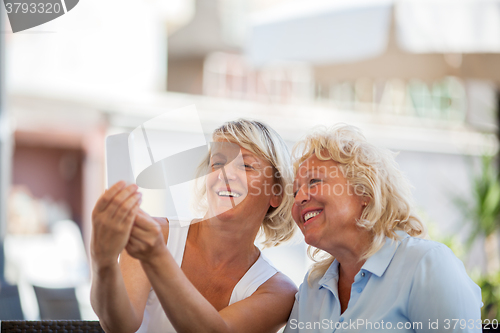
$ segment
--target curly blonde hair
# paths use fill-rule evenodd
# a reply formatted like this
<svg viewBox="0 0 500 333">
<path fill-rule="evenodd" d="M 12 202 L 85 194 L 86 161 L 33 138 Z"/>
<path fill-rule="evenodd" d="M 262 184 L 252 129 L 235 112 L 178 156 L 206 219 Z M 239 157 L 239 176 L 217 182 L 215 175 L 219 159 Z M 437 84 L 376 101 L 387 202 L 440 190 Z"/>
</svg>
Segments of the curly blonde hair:
<svg viewBox="0 0 500 333">
<path fill-rule="evenodd" d="M 386 237 L 397 240 L 396 230 L 403 230 L 411 236 L 424 237 L 426 233 L 425 226 L 415 213 L 410 184 L 400 171 L 395 159 L 396 154 L 368 143 L 365 137 L 357 127 L 344 124 L 337 124 L 330 128 L 322 127 L 316 129 L 304 139 L 297 143 L 293 149 L 295 174 L 302 162 L 314 154 L 319 159 L 324 161 L 329 160 L 335 161 L 348 183 L 356 189 L 356 193 L 370 198 L 369 202 L 357 223 L 359 227 L 369 230 L 372 235 L 372 243 L 360 260 L 366 259 L 375 253 L 384 245 Z M 309 256 L 315 261 L 310 272 L 308 281 L 312 281 L 316 278 L 323 275 L 334 260 L 333 256 L 311 246 L 307 249 Z"/>
<path fill-rule="evenodd" d="M 243 119 L 227 122 L 215 130 L 212 135 L 212 141 L 223 140 L 237 144 L 269 162 L 273 168 L 274 181 L 281 190 L 282 199 L 280 205 L 276 208 L 270 207 L 262 223 L 258 237 L 263 236 L 262 244 L 264 248 L 269 247 L 276 246 L 292 238 L 296 229 L 297 229 L 291 215 L 291 208 L 293 204 L 293 197 L 290 192 L 286 190 L 292 187 L 293 181 L 293 172 L 290 153 L 286 144 L 279 134 L 267 125 L 259 121 Z M 202 184 L 198 184 L 195 189 L 196 193 L 196 203 L 198 210 L 207 210 L 206 193 L 206 187 Z M 210 152 L 199 167 L 199 173 L 205 173 L 210 164 Z"/>
</svg>

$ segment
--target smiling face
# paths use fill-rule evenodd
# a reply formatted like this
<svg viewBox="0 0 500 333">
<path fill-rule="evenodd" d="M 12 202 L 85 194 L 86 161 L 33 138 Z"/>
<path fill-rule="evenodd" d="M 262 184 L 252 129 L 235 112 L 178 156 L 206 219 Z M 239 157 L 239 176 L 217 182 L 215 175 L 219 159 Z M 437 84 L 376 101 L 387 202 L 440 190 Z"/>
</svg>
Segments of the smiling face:
<svg viewBox="0 0 500 333">
<path fill-rule="evenodd" d="M 365 197 L 356 194 L 354 188 L 348 184 L 337 163 L 332 160 L 323 161 L 312 155 L 300 164 L 294 184 L 294 192 L 295 200 L 292 210 L 293 218 L 304 235 L 306 243 L 321 249 L 335 256 L 342 250 L 350 249 L 363 239 L 368 236 L 366 231 L 359 228 L 356 223 L 361 216 L 366 201 Z"/>
<path fill-rule="evenodd" d="M 210 217 L 217 216 L 219 220 L 234 219 L 245 219 L 252 216 L 261 223 L 265 216 L 270 206 L 277 207 L 280 202 L 280 197 L 273 194 L 272 189 L 274 182 L 273 169 L 269 162 L 250 151 L 228 142 L 224 142 L 213 149 L 210 159 L 210 172 L 207 176 L 207 197 Z"/>
</svg>

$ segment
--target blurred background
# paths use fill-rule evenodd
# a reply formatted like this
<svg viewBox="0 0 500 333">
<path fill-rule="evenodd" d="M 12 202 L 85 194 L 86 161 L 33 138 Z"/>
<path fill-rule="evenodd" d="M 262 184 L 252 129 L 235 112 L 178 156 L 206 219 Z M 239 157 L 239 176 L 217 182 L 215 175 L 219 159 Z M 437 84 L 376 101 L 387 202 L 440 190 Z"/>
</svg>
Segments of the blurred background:
<svg viewBox="0 0 500 333">
<path fill-rule="evenodd" d="M 498 243 L 500 219 L 500 184 L 497 158 L 500 90 L 500 0 L 306 0 L 84 0 L 68 14 L 41 26 L 13 34 L 1 5 L 0 90 L 0 319 L 96 319 L 89 302 L 89 245 L 92 207 L 105 187 L 105 137 L 110 134 L 127 133 L 148 120 L 167 111 L 195 104 L 206 134 L 226 121 L 242 117 L 262 120 L 278 131 L 291 147 L 312 127 L 343 122 L 360 127 L 371 142 L 398 152 L 397 161 L 412 184 L 417 207 L 429 230 L 429 237 L 451 247 L 483 291 L 483 318 L 500 319 L 500 249 Z M 271 260 L 298 285 L 310 264 L 301 234 L 290 244 L 265 251 Z M 187 139 L 192 133 L 180 123 L 172 134 Z"/>
</svg>

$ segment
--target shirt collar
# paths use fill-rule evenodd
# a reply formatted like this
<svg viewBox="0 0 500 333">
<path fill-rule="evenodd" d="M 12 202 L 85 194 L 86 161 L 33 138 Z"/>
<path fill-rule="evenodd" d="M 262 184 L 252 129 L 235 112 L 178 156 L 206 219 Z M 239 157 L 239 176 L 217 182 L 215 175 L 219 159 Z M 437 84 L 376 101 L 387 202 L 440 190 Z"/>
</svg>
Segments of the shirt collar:
<svg viewBox="0 0 500 333">
<path fill-rule="evenodd" d="M 329 267 L 323 276 L 318 282 L 318 289 L 325 288 L 330 289 L 336 296 L 337 292 L 338 272 L 338 268 L 339 262 L 335 259 L 331 265 Z"/>
<path fill-rule="evenodd" d="M 383 275 L 391 261 L 394 256 L 397 249 L 401 243 L 401 241 L 409 236 L 407 233 L 401 230 L 394 231 L 400 240 L 394 240 L 388 237 L 386 237 L 385 243 L 377 252 L 367 259 L 367 260 L 360 270 L 365 270 L 379 277 Z"/>
<path fill-rule="evenodd" d="M 400 240 L 394 240 L 388 237 L 386 237 L 384 245 L 374 254 L 368 258 L 364 265 L 362 266 L 361 271 L 365 270 L 379 277 L 383 275 L 394 255 L 402 240 L 410 236 L 407 233 L 401 230 L 394 231 Z M 323 276 L 318 282 L 318 288 L 327 287 L 327 286 L 331 288 L 336 289 L 338 278 L 338 268 L 339 262 L 335 259 Z"/>
</svg>

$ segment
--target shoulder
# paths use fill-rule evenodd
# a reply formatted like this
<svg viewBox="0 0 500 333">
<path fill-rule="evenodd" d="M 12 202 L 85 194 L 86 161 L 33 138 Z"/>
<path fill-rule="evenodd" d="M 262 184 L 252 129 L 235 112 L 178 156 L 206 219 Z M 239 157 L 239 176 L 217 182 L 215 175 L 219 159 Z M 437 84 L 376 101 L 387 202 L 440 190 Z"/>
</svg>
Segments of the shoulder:
<svg viewBox="0 0 500 333">
<path fill-rule="evenodd" d="M 469 277 L 461 260 L 457 258 L 451 250 L 443 244 L 427 240 L 414 239 L 408 241 L 414 252 L 418 254 L 414 269 L 411 273 L 409 288 L 408 310 L 411 317 L 415 319 L 423 319 L 435 318 L 448 319 L 455 318 L 476 320 L 480 318 L 481 298 L 481 290 Z"/>
<path fill-rule="evenodd" d="M 277 332 L 280 328 L 286 324 L 293 306 L 296 288 L 292 281 L 282 273 L 278 272 L 258 287 L 258 289 L 251 295 L 232 304 L 220 312 L 222 316 L 231 320 L 230 327 L 234 328 L 234 331 L 241 331 L 243 327 L 251 327 L 253 332 Z"/>
<path fill-rule="evenodd" d="M 284 274 L 280 272 L 278 272 L 270 278 L 265 282 L 256 290 L 255 294 L 264 293 L 270 293 L 282 295 L 286 297 L 294 297 L 298 290 L 295 284 Z"/>
<path fill-rule="evenodd" d="M 432 240 L 415 237 L 409 236 L 400 241 L 402 248 L 415 253 L 425 254 L 428 251 L 435 249 L 449 249 L 443 244 Z"/>
<path fill-rule="evenodd" d="M 406 262 L 418 263 L 425 259 L 432 262 L 446 261 L 450 260 L 455 261 L 460 261 L 446 245 L 435 241 L 413 237 L 410 236 L 402 240 L 397 252 L 398 256 L 404 256 Z"/>
<path fill-rule="evenodd" d="M 406 237 L 400 243 L 392 259 L 387 271 L 386 277 L 397 278 L 400 285 L 413 288 L 414 290 L 423 289 L 427 290 L 446 289 L 459 286 L 471 286 L 473 289 L 475 285 L 469 278 L 462 261 L 444 244 L 430 240 L 423 239 L 412 237 Z"/>
<path fill-rule="evenodd" d="M 434 241 L 421 239 L 410 237 L 406 252 L 410 259 L 414 259 L 414 270 L 412 276 L 412 283 L 413 291 L 422 295 L 426 294 L 424 291 L 431 297 L 438 295 L 447 295 L 448 296 L 466 292 L 476 296 L 480 295 L 480 289 L 469 277 L 462 261 L 456 257 L 452 250 L 445 245 Z"/>
<path fill-rule="evenodd" d="M 420 272 L 423 276 L 427 276 L 431 275 L 435 276 L 439 275 L 443 277 L 450 276 L 446 274 L 458 274 L 467 276 L 463 263 L 460 259 L 456 257 L 452 250 L 445 245 L 434 241 L 418 239 L 414 239 L 413 251 L 417 260 L 417 273 Z"/>
</svg>

